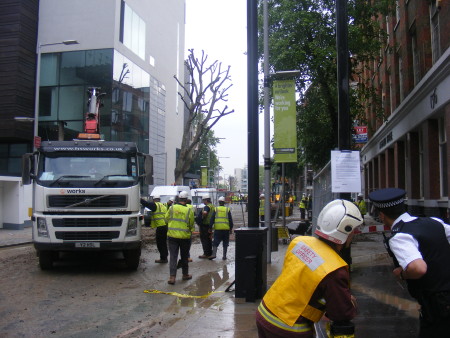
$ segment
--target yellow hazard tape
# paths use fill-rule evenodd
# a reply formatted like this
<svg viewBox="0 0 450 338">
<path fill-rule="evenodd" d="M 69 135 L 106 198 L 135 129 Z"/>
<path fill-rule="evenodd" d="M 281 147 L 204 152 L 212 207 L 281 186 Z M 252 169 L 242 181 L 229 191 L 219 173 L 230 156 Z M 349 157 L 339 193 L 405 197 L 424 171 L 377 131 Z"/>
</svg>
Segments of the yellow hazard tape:
<svg viewBox="0 0 450 338">
<path fill-rule="evenodd" d="M 223 291 L 212 291 L 205 295 L 195 296 L 197 295 L 192 295 L 182 294 L 175 292 L 168 292 L 152 289 L 148 289 L 150 290 L 144 290 L 144 293 L 155 294 L 165 294 L 174 296 L 182 298 L 206 298 L 210 296 L 211 294 L 216 293 L 225 292 Z"/>
</svg>

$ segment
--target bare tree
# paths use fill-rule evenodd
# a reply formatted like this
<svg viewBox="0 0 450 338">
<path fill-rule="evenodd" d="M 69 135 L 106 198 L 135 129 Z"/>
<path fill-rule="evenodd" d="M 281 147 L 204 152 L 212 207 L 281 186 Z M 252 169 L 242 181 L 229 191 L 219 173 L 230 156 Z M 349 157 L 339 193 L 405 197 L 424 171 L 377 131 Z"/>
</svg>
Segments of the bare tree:
<svg viewBox="0 0 450 338">
<path fill-rule="evenodd" d="M 189 78 L 186 83 L 182 82 L 175 75 L 174 77 L 183 91 L 178 93 L 188 111 L 188 117 L 184 127 L 181 149 L 175 170 L 175 180 L 177 184 L 181 184 L 183 176 L 188 170 L 192 162 L 195 161 L 198 155 L 198 146 L 206 141 L 208 132 L 221 118 L 234 112 L 234 110 L 230 110 L 227 105 L 220 104 L 228 101 L 228 89 L 232 86 L 231 82 L 231 78 L 229 74 L 230 66 L 223 70 L 222 63 L 216 60 L 208 66 L 207 61 L 208 57 L 203 50 L 200 60 L 194 56 L 194 49 L 190 49 L 188 58 L 185 62 L 186 68 L 189 74 Z"/>
</svg>

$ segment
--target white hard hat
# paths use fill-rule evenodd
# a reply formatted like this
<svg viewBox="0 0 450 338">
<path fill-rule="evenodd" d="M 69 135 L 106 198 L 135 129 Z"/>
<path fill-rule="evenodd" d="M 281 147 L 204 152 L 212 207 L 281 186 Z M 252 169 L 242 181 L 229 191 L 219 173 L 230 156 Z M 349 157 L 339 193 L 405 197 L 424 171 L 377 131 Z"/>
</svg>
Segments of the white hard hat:
<svg viewBox="0 0 450 338">
<path fill-rule="evenodd" d="M 156 195 L 152 196 L 153 198 L 154 199 L 160 199 L 160 195 Z"/>
<path fill-rule="evenodd" d="M 170 197 L 168 201 L 169 201 L 173 202 L 175 199 L 175 197 Z"/>
<path fill-rule="evenodd" d="M 179 198 L 182 199 L 187 199 L 188 197 L 188 193 L 185 191 L 181 191 L 179 194 Z"/>
<path fill-rule="evenodd" d="M 210 199 L 210 195 L 209 194 L 205 194 L 202 198 L 203 200 Z"/>
<path fill-rule="evenodd" d="M 364 194 L 360 193 L 359 192 L 358 197 L 363 197 L 363 195 Z"/>
<path fill-rule="evenodd" d="M 225 197 L 221 196 L 222 197 L 219 197 L 218 201 L 225 201 Z"/>
<path fill-rule="evenodd" d="M 362 224 L 363 220 L 360 212 L 357 206 L 351 202 L 346 200 L 342 200 L 335 200 L 327 204 L 320 213 L 318 219 L 315 234 L 332 242 L 339 244 L 345 243 L 348 237 L 356 227 Z"/>
<path fill-rule="evenodd" d="M 264 194 L 262 194 L 258 197 L 260 198 L 264 198 L 265 197 Z"/>
</svg>

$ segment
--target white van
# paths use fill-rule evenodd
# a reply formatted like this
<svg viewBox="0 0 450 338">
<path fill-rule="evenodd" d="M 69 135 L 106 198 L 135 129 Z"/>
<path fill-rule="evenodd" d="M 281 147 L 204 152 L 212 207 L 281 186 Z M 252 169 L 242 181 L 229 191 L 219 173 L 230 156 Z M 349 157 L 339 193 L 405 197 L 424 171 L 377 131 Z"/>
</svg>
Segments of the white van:
<svg viewBox="0 0 450 338">
<path fill-rule="evenodd" d="M 150 195 L 150 196 L 154 196 L 159 195 L 161 200 L 161 203 L 167 203 L 167 202 L 170 198 L 174 198 L 174 201 L 181 191 L 186 191 L 188 195 L 188 198 L 192 199 L 191 190 L 189 186 L 155 186 L 152 191 Z"/>
</svg>

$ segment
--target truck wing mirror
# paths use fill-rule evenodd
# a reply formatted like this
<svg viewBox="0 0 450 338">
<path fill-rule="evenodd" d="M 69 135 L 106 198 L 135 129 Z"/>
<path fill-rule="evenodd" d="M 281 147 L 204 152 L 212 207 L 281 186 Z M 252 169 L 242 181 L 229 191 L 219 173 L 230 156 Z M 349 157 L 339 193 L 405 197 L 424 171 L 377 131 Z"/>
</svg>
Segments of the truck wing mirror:
<svg viewBox="0 0 450 338">
<path fill-rule="evenodd" d="M 23 185 L 27 185 L 31 184 L 31 180 L 34 175 L 32 175 L 31 171 L 33 166 L 32 165 L 32 159 L 34 154 L 32 153 L 27 153 L 22 156 L 22 183 Z"/>
</svg>

